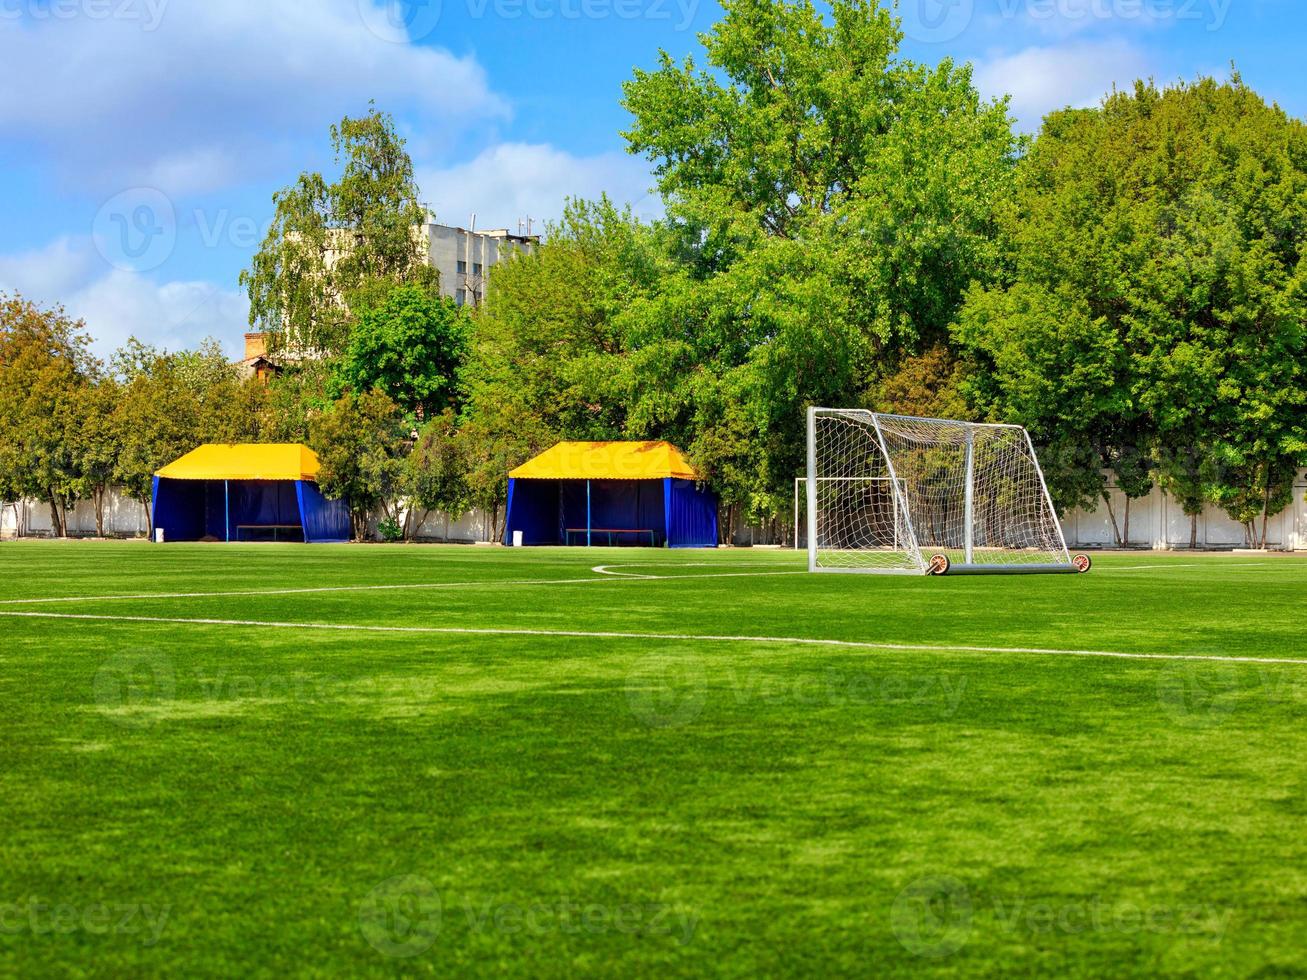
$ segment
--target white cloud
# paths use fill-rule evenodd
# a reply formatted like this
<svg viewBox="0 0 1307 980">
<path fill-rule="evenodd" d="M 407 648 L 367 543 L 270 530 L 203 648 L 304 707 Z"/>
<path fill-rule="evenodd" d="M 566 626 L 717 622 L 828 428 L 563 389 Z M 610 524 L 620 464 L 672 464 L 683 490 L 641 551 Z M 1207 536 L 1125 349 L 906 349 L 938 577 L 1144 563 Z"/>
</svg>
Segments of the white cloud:
<svg viewBox="0 0 1307 980">
<path fill-rule="evenodd" d="M 16 292 L 46 307 L 60 303 L 72 317 L 84 319 L 98 355 L 105 356 L 131 336 L 173 350 L 192 347 L 207 336 L 217 337 L 232 356 L 237 356 L 240 338 L 247 322 L 248 301 L 243 294 L 200 281 L 174 281 L 159 283 L 142 274 L 116 269 L 108 271 L 88 238 L 63 237 L 41 249 L 13 256 L 0 256 L 0 292 Z"/>
<path fill-rule="evenodd" d="M 325 123 L 364 109 L 368 98 L 427 129 L 445 135 L 508 116 L 507 104 L 490 90 L 485 73 L 474 57 L 457 57 L 440 48 L 386 41 L 364 22 L 373 0 L 80 0 L 51 6 L 67 13 L 56 18 L 27 3 L 21 20 L 9 13 L 0 18 L 0 123 L 9 139 L 28 140 L 54 153 L 66 178 L 108 189 L 155 181 L 170 195 L 213 189 L 268 165 L 268 157 L 305 135 L 320 142 Z"/>
<path fill-rule="evenodd" d="M 1074 43 L 1057 46 L 1027 48 L 1017 53 L 979 61 L 975 69 L 975 83 L 982 93 L 988 96 L 1012 95 L 1011 108 L 1021 128 L 1032 131 L 1038 128 L 1044 116 L 1052 111 L 1066 107 L 1081 108 L 1097 105 L 1113 86 L 1124 87 L 1149 74 L 1149 61 L 1140 49 L 1125 41 L 1114 40 L 1098 43 Z"/>
<path fill-rule="evenodd" d="M 538 230 L 542 220 L 557 218 L 561 213 L 565 196 L 595 198 L 605 192 L 619 205 L 630 203 L 635 213 L 645 218 L 662 214 L 661 201 L 649 191 L 654 182 L 646 162 L 616 151 L 586 157 L 576 156 L 547 144 L 504 143 L 488 148 L 473 159 L 449 167 L 424 169 L 417 174 L 424 200 L 433 207 L 440 222 L 465 226 L 470 213 L 476 212 L 479 228 L 507 227 L 515 232 L 519 218 L 532 217 Z"/>
</svg>

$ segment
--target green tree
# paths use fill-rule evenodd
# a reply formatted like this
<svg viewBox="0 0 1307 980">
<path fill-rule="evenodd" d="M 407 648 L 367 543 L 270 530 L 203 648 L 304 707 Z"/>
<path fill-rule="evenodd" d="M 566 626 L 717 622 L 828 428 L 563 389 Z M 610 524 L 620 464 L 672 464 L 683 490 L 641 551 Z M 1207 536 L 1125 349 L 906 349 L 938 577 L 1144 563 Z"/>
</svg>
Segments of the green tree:
<svg viewBox="0 0 1307 980">
<path fill-rule="evenodd" d="M 1218 503 L 1247 529 L 1249 543 L 1264 543 L 1267 518 L 1288 503 L 1293 470 L 1307 447 L 1307 384 L 1304 377 L 1304 231 L 1307 227 L 1307 127 L 1264 102 L 1237 77 L 1222 85 L 1210 79 L 1160 90 L 1144 82 L 1109 97 L 1100 108 L 1051 114 L 1020 169 L 1016 194 L 1003 222 L 1010 249 L 1006 279 L 989 291 L 974 290 L 960 319 L 958 337 L 985 364 L 975 388 L 989 410 L 1017 408 L 992 399 L 998 390 L 1057 393 L 1056 400 L 1035 397 L 1021 417 L 1053 442 L 1085 441 L 1133 497 L 1148 492 L 1152 470 L 1195 521 L 1205 499 Z M 1076 361 L 1029 349 L 1054 344 L 1067 329 L 1077 333 Z M 1001 346 L 1027 347 L 1032 364 L 995 354 Z M 1091 371 L 1102 375 L 1098 390 L 1083 389 L 1079 379 Z"/>
<path fill-rule="evenodd" d="M 83 322 L 70 319 L 60 306 L 44 309 L 18 296 L 0 295 L 0 470 L 4 471 L 5 492 L 15 498 L 34 497 L 48 501 L 54 535 L 67 536 L 67 512 L 84 486 L 69 434 L 75 423 L 83 389 L 94 383 L 101 367 L 89 351 L 90 340 Z"/>
<path fill-rule="evenodd" d="M 486 303 L 475 319 L 465 375 L 467 394 L 463 439 L 468 447 L 469 475 L 476 503 L 497 515 L 505 490 L 508 470 L 562 439 L 620 438 L 626 429 L 625 317 L 640 298 L 657 289 L 661 259 L 648 228 L 604 198 L 597 202 L 569 201 L 559 222 L 548 229 L 546 242 L 533 253 L 517 255 L 492 269 Z"/>
<path fill-rule="evenodd" d="M 403 492 L 404 460 L 408 435 L 399 408 L 384 392 L 375 390 L 359 395 L 347 395 L 313 418 L 310 424 L 310 444 L 317 453 L 321 464 L 317 482 L 326 496 L 346 499 L 350 509 L 352 533 L 355 540 L 363 540 L 367 533 L 369 514 L 379 505 L 386 519 L 399 521 L 398 498 Z"/>
<path fill-rule="evenodd" d="M 205 406 L 191 383 L 197 375 L 180 367 L 175 357 L 137 345 L 115 359 L 117 365 L 132 365 L 133 373 L 121 379 L 122 385 L 113 416 L 113 424 L 119 449 L 114 471 L 114 482 L 145 508 L 148 524 L 152 524 L 152 498 L 153 476 L 156 471 L 206 441 Z"/>
<path fill-rule="evenodd" d="M 417 419 L 436 419 L 446 408 L 458 408 L 458 374 L 467 350 L 469 327 L 466 311 L 451 300 L 415 286 L 402 286 L 392 289 L 380 305 L 362 309 L 336 371 L 337 386 L 354 391 L 383 390 L 407 413 Z"/>
<path fill-rule="evenodd" d="M 999 257 L 997 208 L 1009 191 L 1021 142 L 1012 135 L 1005 101 L 983 101 L 972 83 L 970 68 L 947 61 L 929 68 L 900 57 L 901 30 L 886 6 L 869 0 L 839 0 L 825 13 L 808 0 L 730 0 L 724 19 L 704 38 L 706 70 L 663 56 L 656 71 L 638 71 L 625 87 L 625 105 L 634 117 L 626 136 L 630 149 L 651 159 L 668 211 L 676 273 L 628 320 L 634 402 L 628 412 L 634 429 L 673 431 L 728 504 L 728 521 L 764 518 L 785 506 L 803 459 L 803 409 L 812 404 L 865 405 L 904 357 L 941 343 L 970 283 L 992 279 Z"/>
<path fill-rule="evenodd" d="M 76 480 L 77 497 L 93 501 L 97 536 L 103 537 L 105 533 L 105 504 L 117 466 L 120 449 L 119 431 L 113 419 L 122 389 L 112 376 L 105 375 L 88 380 L 77 387 L 70 405 L 64 437 L 67 441 Z"/>
<path fill-rule="evenodd" d="M 337 181 L 329 183 L 319 172 L 303 172 L 294 185 L 274 194 L 275 213 L 270 230 L 248 269 L 239 277 L 250 298 L 250 324 L 273 334 L 274 343 L 293 351 L 338 352 L 347 344 L 356 306 L 398 282 L 434 286 L 438 276 L 426 260 L 427 244 L 420 231 L 430 211 L 419 202 L 411 160 L 390 116 L 373 108 L 362 118 L 345 118 L 329 132 L 341 171 Z"/>
<path fill-rule="evenodd" d="M 821 289 L 870 340 L 883 348 L 942 338 L 963 291 L 975 278 L 987 278 L 996 259 L 994 206 L 1008 186 L 1020 143 L 1012 134 L 1005 101 L 984 101 L 972 85 L 971 69 L 945 60 L 935 67 L 920 66 L 898 55 L 902 34 L 887 6 L 871 0 L 835 0 L 827 14 L 807 0 L 729 0 L 724 20 L 703 38 L 707 70 L 698 70 L 691 58 L 678 65 L 663 51 L 657 71 L 637 71 L 623 89 L 634 122 L 625 135 L 631 151 L 650 158 L 670 215 L 687 229 L 686 241 L 702 267 L 720 271 L 768 239 L 784 239 L 820 254 Z M 793 256 L 786 255 L 768 264 L 795 267 Z"/>
</svg>

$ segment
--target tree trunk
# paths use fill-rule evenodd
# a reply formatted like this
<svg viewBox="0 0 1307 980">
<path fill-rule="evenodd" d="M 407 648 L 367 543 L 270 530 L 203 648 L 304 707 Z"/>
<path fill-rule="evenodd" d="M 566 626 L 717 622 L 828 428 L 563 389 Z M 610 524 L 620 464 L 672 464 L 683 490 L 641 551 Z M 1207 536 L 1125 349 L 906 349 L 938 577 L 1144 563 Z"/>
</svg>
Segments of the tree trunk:
<svg viewBox="0 0 1307 980">
<path fill-rule="evenodd" d="M 1100 494 L 1106 506 L 1110 520 L 1116 544 L 1119 548 L 1122 543 L 1121 532 L 1116 518 L 1109 491 L 1105 490 Z"/>
<path fill-rule="evenodd" d="M 1197 548 L 1197 540 L 1198 514 L 1190 514 L 1191 526 L 1190 549 L 1196 552 Z"/>
<path fill-rule="evenodd" d="M 1131 498 L 1127 495 L 1125 502 L 1125 506 L 1123 522 L 1123 543 L 1125 547 L 1129 547 L 1130 543 L 1130 527 L 1131 505 Z"/>
<path fill-rule="evenodd" d="M 147 529 L 147 536 L 152 536 L 151 531 L 153 527 L 152 518 L 152 499 L 148 497 L 140 498 L 145 510 Z"/>
<path fill-rule="evenodd" d="M 93 489 L 93 498 L 95 513 L 97 536 L 101 538 L 105 537 L 104 526 L 104 508 L 106 492 L 106 487 L 102 484 Z"/>
<path fill-rule="evenodd" d="M 1260 548 L 1267 549 L 1269 510 L 1269 505 L 1271 497 L 1271 492 L 1270 471 L 1268 465 L 1262 520 L 1261 543 Z"/>
<path fill-rule="evenodd" d="M 65 536 L 64 529 L 59 510 L 56 496 L 52 491 L 48 499 L 50 508 L 52 525 L 51 532 L 53 537 L 60 538 Z"/>
<path fill-rule="evenodd" d="M 447 511 L 443 515 L 444 519 L 443 524 L 443 543 L 449 543 L 449 537 L 450 517 Z"/>
</svg>

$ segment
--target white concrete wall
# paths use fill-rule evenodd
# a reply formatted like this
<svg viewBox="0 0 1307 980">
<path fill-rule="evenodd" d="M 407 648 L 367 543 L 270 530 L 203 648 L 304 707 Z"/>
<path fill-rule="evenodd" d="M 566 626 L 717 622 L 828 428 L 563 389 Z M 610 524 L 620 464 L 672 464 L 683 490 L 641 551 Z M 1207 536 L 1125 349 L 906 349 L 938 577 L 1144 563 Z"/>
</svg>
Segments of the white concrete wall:
<svg viewBox="0 0 1307 980">
<path fill-rule="evenodd" d="M 19 502 L 16 510 L 12 503 L 4 502 L 0 509 L 0 537 L 15 537 L 20 533 L 25 536 L 49 536 L 52 524 L 48 501 L 28 500 Z M 149 530 L 144 506 L 129 497 L 112 491 L 105 501 L 104 523 L 106 536 L 147 536 Z M 94 536 L 96 532 L 95 510 L 92 500 L 78 501 L 75 508 L 67 513 L 70 536 Z"/>
<path fill-rule="evenodd" d="M 1149 496 L 1131 503 L 1130 545 L 1164 550 L 1189 548 L 1190 522 L 1179 507 L 1156 487 Z M 1275 549 L 1307 551 L 1307 469 L 1299 472 L 1291 504 L 1268 523 L 1268 546 Z M 418 540 L 469 542 L 485 541 L 492 532 L 492 515 L 477 509 L 449 520 L 447 532 L 444 514 L 432 512 L 414 534 Z M 1092 511 L 1072 511 L 1063 520 L 1064 531 L 1070 548 L 1115 547 L 1107 506 L 1101 504 Z M 45 501 L 28 500 L 15 507 L 7 502 L 0 504 L 0 536 L 10 538 L 18 535 L 49 536 L 51 525 L 49 507 Z M 105 532 L 112 536 L 149 536 L 144 505 L 113 491 L 105 504 Z M 1198 522 L 1198 544 L 1200 548 L 1244 547 L 1244 529 L 1216 506 L 1209 506 Z M 70 533 L 76 536 L 95 535 L 94 507 L 91 501 L 80 501 L 69 517 Z M 779 543 L 778 539 L 761 528 L 739 527 L 732 542 L 739 545 Z M 1124 495 L 1109 482 L 1118 523 L 1124 520 Z M 373 529 L 380 515 L 375 514 L 372 521 Z M 502 509 L 497 519 L 503 521 Z"/>
<path fill-rule="evenodd" d="M 1132 502 L 1128 544 L 1133 546 L 1160 549 L 1188 548 L 1190 540 L 1190 520 L 1176 503 L 1158 487 L 1146 497 Z M 1267 527 L 1268 548 L 1288 550 L 1307 550 L 1307 469 L 1298 473 L 1291 503 L 1283 512 L 1270 518 Z M 1115 540 L 1106 504 L 1101 502 L 1091 511 L 1071 511 L 1062 521 L 1069 547 L 1114 547 Z M 1197 540 L 1199 548 L 1219 548 L 1245 547 L 1244 527 L 1231 519 L 1219 507 L 1209 505 L 1198 519 Z M 1109 474 L 1109 490 L 1118 524 L 1124 533 L 1125 496 L 1115 485 L 1115 480 Z"/>
</svg>

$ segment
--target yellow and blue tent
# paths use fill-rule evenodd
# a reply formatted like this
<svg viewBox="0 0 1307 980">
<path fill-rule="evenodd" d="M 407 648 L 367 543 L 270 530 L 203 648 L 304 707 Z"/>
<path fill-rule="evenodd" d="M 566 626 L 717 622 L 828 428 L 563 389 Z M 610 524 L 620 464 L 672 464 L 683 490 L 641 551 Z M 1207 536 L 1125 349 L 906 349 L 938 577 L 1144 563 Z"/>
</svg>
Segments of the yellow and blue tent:
<svg viewBox="0 0 1307 980">
<path fill-rule="evenodd" d="M 157 471 L 153 483 L 152 528 L 163 531 L 165 540 L 180 541 L 214 538 L 227 541 L 269 539 L 311 542 L 342 541 L 350 538 L 349 510 L 345 501 L 325 498 L 315 482 L 320 466 L 316 453 L 304 445 L 294 444 L 204 444 Z"/>
<path fill-rule="evenodd" d="M 637 544 L 678 548 L 717 546 L 717 497 L 702 484 L 700 476 L 676 447 L 664 441 L 614 441 L 606 442 L 562 442 L 510 472 L 504 543 L 513 543 L 515 532 L 520 532 L 523 544 Z"/>
</svg>

